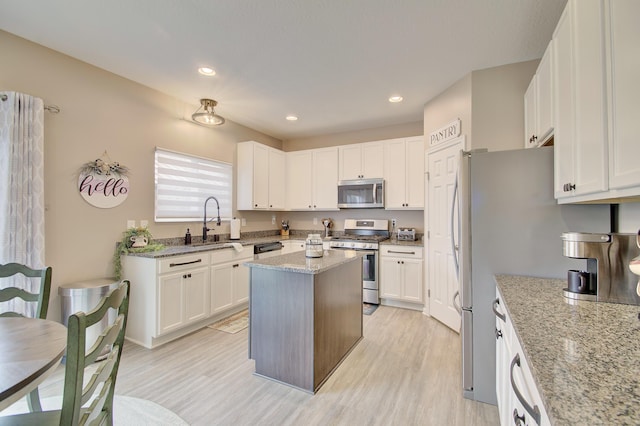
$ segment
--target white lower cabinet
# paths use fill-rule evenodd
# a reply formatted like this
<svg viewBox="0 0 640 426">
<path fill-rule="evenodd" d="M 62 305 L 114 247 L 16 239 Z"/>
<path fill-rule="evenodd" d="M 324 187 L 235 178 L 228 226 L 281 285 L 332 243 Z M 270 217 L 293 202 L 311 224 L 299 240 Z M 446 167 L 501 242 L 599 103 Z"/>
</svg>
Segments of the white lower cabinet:
<svg viewBox="0 0 640 426">
<path fill-rule="evenodd" d="M 249 269 L 241 264 L 253 258 L 253 246 L 249 246 L 249 251 L 246 246 L 242 252 L 237 252 L 233 250 L 225 250 L 215 251 L 211 253 L 211 314 L 215 315 L 248 302 L 249 286 Z"/>
<path fill-rule="evenodd" d="M 186 269 L 181 272 L 171 273 L 159 276 L 158 281 L 158 302 L 159 306 L 158 317 L 157 335 L 161 335 L 172 331 L 192 322 L 207 318 L 209 314 L 209 305 L 207 301 L 209 295 L 207 266 L 194 269 Z"/>
<path fill-rule="evenodd" d="M 283 246 L 282 251 L 281 249 L 281 254 L 287 254 L 299 251 L 304 251 L 305 249 L 305 240 L 287 240 L 283 241 L 280 242 Z"/>
<path fill-rule="evenodd" d="M 253 258 L 253 246 L 245 246 L 241 253 L 229 248 L 155 259 L 135 256 L 122 256 L 123 278 L 131 281 L 129 314 L 126 333 L 127 339 L 147 348 L 153 348 L 194 331 L 221 317 L 225 311 L 241 310 L 248 300 L 249 269 L 240 265 L 245 261 Z"/>
<path fill-rule="evenodd" d="M 504 306 L 498 289 L 496 289 L 496 297 L 493 308 L 496 315 L 496 392 L 500 421 L 500 425 L 550 425 L 550 422 L 517 336 Z"/>
<path fill-rule="evenodd" d="M 380 297 L 382 298 L 414 303 L 424 303 L 422 272 L 423 262 L 422 257 L 424 248 L 415 246 L 407 246 L 381 245 L 380 250 Z"/>
</svg>

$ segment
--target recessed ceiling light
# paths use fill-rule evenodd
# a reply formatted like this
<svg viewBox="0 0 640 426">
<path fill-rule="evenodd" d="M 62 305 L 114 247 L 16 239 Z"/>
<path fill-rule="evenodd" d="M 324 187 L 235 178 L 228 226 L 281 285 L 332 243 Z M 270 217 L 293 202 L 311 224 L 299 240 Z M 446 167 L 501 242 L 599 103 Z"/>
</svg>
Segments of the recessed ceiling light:
<svg viewBox="0 0 640 426">
<path fill-rule="evenodd" d="M 216 73 L 214 69 L 207 67 L 200 67 L 199 69 L 198 67 L 198 72 L 203 75 L 208 76 L 214 76 Z"/>
<path fill-rule="evenodd" d="M 397 103 L 402 101 L 403 99 L 403 97 L 401 96 L 392 96 L 387 100 L 392 103 Z"/>
<path fill-rule="evenodd" d="M 298 119 L 298 117 L 294 115 L 287 115 L 286 118 L 286 120 L 291 121 L 297 121 Z"/>
</svg>

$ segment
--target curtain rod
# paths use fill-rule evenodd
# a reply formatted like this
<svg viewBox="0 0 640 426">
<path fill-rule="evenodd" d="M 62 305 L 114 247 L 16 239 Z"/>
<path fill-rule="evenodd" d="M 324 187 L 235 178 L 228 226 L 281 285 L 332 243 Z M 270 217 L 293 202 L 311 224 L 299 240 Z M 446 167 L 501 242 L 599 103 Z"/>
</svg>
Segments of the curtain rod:
<svg viewBox="0 0 640 426">
<path fill-rule="evenodd" d="M 61 111 L 60 107 L 59 107 L 55 105 L 44 105 L 44 110 L 48 110 L 47 111 L 52 113 L 55 114 L 59 113 Z M 2 101 L 6 101 L 8 98 L 9 97 L 5 94 L 1 94 L 0 96 L 0 100 Z"/>
</svg>

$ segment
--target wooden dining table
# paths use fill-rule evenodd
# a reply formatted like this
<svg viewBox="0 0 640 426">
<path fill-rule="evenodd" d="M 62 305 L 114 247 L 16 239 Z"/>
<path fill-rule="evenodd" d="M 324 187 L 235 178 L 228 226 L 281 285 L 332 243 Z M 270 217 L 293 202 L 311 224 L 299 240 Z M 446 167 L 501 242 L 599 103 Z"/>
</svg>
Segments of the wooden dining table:
<svg viewBox="0 0 640 426">
<path fill-rule="evenodd" d="M 67 330 L 65 326 L 55 321 L 20 317 L 1 317 L 0 322 L 0 411 L 16 402 L 34 389 L 50 374 L 58 367 L 65 352 L 67 340 Z"/>
</svg>

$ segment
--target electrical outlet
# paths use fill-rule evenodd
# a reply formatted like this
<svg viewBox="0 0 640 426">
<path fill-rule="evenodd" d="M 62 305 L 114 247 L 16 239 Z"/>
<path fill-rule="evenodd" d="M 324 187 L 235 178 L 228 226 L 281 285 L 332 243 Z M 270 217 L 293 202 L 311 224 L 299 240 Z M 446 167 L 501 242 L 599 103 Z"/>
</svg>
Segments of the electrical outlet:
<svg viewBox="0 0 640 426">
<path fill-rule="evenodd" d="M 318 224 L 318 219 L 319 218 L 315 217 L 313 219 L 313 224 L 316 225 Z"/>
<path fill-rule="evenodd" d="M 143 228 L 147 228 L 148 226 L 148 220 L 141 220 L 140 222 L 140 226 Z"/>
<path fill-rule="evenodd" d="M 127 229 L 134 228 L 136 227 L 136 221 L 134 220 L 127 220 Z"/>
<path fill-rule="evenodd" d="M 241 221 L 241 226 L 246 226 L 247 224 L 246 218 L 242 218 Z"/>
<path fill-rule="evenodd" d="M 392 227 L 395 228 L 397 223 L 396 219 L 394 217 L 392 220 L 391 218 Z"/>
<path fill-rule="evenodd" d="M 272 215 L 272 217 L 271 221 L 272 225 L 275 225 L 276 223 L 276 215 Z"/>
</svg>

